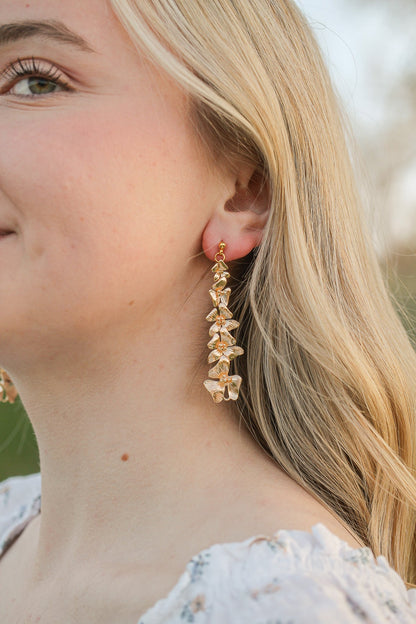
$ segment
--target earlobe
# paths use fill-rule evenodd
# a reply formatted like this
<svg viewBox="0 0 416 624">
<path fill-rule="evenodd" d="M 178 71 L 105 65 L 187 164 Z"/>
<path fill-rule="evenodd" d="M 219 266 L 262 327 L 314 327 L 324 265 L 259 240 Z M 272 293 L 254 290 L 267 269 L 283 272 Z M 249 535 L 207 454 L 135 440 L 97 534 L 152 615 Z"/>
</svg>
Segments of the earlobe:
<svg viewBox="0 0 416 624">
<path fill-rule="evenodd" d="M 257 229 L 246 230 L 231 222 L 227 224 L 214 218 L 207 224 L 202 236 L 202 247 L 206 256 L 209 260 L 214 261 L 215 254 L 218 250 L 218 244 L 222 239 L 227 245 L 227 259 L 230 261 L 244 257 L 255 247 L 259 245 L 262 239 L 263 229 Z"/>
<path fill-rule="evenodd" d="M 229 261 L 244 257 L 255 247 L 259 245 L 262 239 L 264 228 L 267 222 L 270 210 L 270 197 L 268 185 L 260 173 L 254 171 L 248 180 L 240 177 L 235 181 L 235 193 L 223 202 L 211 217 L 205 228 L 202 237 L 202 247 L 207 258 L 213 261 L 220 240 L 224 240 L 227 245 L 227 257 Z"/>
</svg>

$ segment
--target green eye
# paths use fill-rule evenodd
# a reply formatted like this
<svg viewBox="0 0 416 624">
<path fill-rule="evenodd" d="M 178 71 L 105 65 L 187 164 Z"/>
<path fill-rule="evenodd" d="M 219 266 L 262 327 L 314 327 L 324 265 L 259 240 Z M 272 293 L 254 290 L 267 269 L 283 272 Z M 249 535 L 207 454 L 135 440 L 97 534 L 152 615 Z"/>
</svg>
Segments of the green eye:
<svg viewBox="0 0 416 624">
<path fill-rule="evenodd" d="M 2 77 L 13 83 L 10 88 L 2 89 L 2 94 L 16 95 L 20 97 L 33 97 L 47 95 L 51 94 L 57 91 L 72 91 L 73 89 L 63 79 L 58 69 L 53 66 L 45 67 L 33 58 L 30 61 L 17 59 L 17 62 L 10 64 Z"/>
<path fill-rule="evenodd" d="M 30 77 L 20 81 L 15 85 L 14 89 L 17 94 L 25 95 L 25 93 L 22 93 L 23 88 L 18 88 L 16 91 L 16 86 L 19 86 L 19 82 L 24 84 L 27 80 L 29 92 L 34 95 L 41 95 L 51 93 L 55 91 L 58 85 L 58 83 L 52 81 L 45 78 L 39 77 Z"/>
</svg>

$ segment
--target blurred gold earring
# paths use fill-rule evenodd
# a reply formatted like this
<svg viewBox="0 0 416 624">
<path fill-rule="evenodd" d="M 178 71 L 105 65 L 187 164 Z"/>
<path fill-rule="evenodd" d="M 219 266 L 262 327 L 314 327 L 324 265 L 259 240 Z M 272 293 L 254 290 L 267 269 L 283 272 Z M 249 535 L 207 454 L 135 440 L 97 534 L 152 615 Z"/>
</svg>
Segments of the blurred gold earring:
<svg viewBox="0 0 416 624">
<path fill-rule="evenodd" d="M 4 403 L 9 402 L 10 404 L 14 403 L 18 395 L 17 391 L 9 375 L 4 369 L 0 368 L 0 402 Z"/>
<path fill-rule="evenodd" d="M 211 270 L 214 274 L 214 283 L 209 291 L 213 304 L 215 308 L 207 315 L 206 320 L 214 323 L 209 330 L 210 340 L 207 345 L 211 351 L 208 357 L 208 364 L 218 360 L 216 365 L 208 371 L 209 379 L 204 381 L 204 385 L 210 393 L 215 403 L 219 403 L 223 400 L 237 400 L 242 379 L 239 375 L 229 375 L 230 361 L 245 352 L 241 347 L 235 346 L 236 340 L 229 332 L 241 324 L 237 321 L 232 319 L 232 313 L 227 307 L 231 290 L 229 287 L 223 290 L 230 275 L 227 271 L 228 267 L 225 263 L 225 256 L 224 251 L 226 244 L 222 240 L 219 244 L 219 250 L 215 255 L 215 263 Z M 219 380 L 215 381 L 211 378 Z"/>
</svg>

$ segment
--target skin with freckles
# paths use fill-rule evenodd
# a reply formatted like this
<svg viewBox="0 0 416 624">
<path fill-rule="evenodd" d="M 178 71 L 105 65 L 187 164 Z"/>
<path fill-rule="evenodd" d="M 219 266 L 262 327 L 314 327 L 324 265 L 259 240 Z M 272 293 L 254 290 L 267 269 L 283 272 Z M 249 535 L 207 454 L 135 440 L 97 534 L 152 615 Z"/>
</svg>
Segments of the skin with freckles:
<svg viewBox="0 0 416 624">
<path fill-rule="evenodd" d="M 268 208 L 262 196 L 257 198 L 250 168 L 242 165 L 236 174 L 211 161 L 190 122 L 188 98 L 170 79 L 137 52 L 104 0 L 76 0 L 39 0 L 35 3 L 1 0 L 0 25 L 19 20 L 59 20 L 87 40 L 94 53 L 44 38 L 33 37 L 0 47 L 0 221 L 15 232 L 0 241 L 0 344 L 1 364 L 12 376 L 34 427 L 39 444 L 42 478 L 42 511 L 0 561 L 0 603 L 8 621 L 40 622 L 75 621 L 80 610 L 87 622 L 136 622 L 142 613 L 172 588 L 191 556 L 214 543 L 243 540 L 252 535 L 292 528 L 308 529 L 319 520 L 352 544 L 352 540 L 333 516 L 271 463 L 239 422 L 232 401 L 215 405 L 203 385 L 208 370 L 207 355 L 210 272 L 220 239 L 226 241 L 226 262 L 241 258 L 260 242 Z M 51 83 L 9 75 L 19 59 L 48 73 Z M 57 76 L 68 86 L 58 86 Z"/>
<path fill-rule="evenodd" d="M 16 229 L 18 236 L 8 247 L 3 260 L 8 268 L 12 257 L 14 262 L 0 286 L 8 295 L 9 304 L 3 311 L 15 351 L 18 331 L 28 359 L 31 345 L 39 359 L 39 348 L 52 359 L 58 348 L 66 347 L 71 331 L 74 340 L 89 340 L 93 327 L 101 338 L 104 330 L 115 325 L 119 327 L 119 340 L 130 340 L 131 332 L 149 322 L 149 313 L 168 290 L 182 288 L 188 275 L 187 259 L 200 249 L 200 237 L 213 206 L 220 204 L 232 190 L 232 185 L 212 184 L 213 176 L 188 127 L 186 98 L 139 59 L 119 27 L 117 39 L 110 29 L 117 26 L 104 3 L 96 3 L 103 29 L 96 24 L 90 29 L 81 6 L 68 10 L 63 2 L 57 11 L 55 2 L 41 2 L 23 15 L 32 18 L 58 17 L 67 22 L 71 13 L 73 27 L 86 32 L 99 50 L 97 54 L 86 54 L 52 42 L 29 40 L 2 49 L 2 68 L 17 57 L 41 57 L 45 68 L 58 66 L 74 91 L 60 90 L 36 100 L 8 93 L 1 101 L 1 143 L 0 179 L 2 203 L 0 217 Z M 4 2 L 1 8 L 3 22 L 23 17 L 16 2 Z M 2 335 L 0 344 L 4 361 L 9 360 L 7 337 Z M 108 48 L 106 39 L 111 33 L 116 40 L 113 48 Z M 19 91 L 30 94 L 27 79 Z M 181 304 L 181 297 L 175 294 L 176 310 Z M 53 341 L 43 337 L 45 325 Z M 147 293 L 140 301 L 136 293 Z M 164 269 L 169 258 L 170 271 Z"/>
</svg>

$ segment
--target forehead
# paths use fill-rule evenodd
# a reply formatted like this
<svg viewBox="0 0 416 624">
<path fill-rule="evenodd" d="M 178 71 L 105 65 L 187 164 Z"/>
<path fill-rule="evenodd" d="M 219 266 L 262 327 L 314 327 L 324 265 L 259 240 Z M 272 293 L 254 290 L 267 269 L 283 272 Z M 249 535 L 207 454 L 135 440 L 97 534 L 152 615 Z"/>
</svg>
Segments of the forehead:
<svg viewBox="0 0 416 624">
<path fill-rule="evenodd" d="M 110 46 L 114 54 L 118 49 L 129 50 L 137 55 L 134 47 L 126 32 L 117 19 L 110 5 L 107 0 L 0 0 L 0 26 L 10 22 L 33 21 L 58 21 L 63 23 L 69 30 L 74 31 L 83 39 L 88 42 L 89 47 L 93 49 L 98 53 L 102 53 Z"/>
<path fill-rule="evenodd" d="M 184 112 L 189 110 L 189 97 L 165 71 L 147 59 L 144 51 L 137 48 L 116 16 L 108 0 L 0 0 L 0 56 L 4 48 L 14 44 L 6 39 L 15 39 L 23 23 L 29 24 L 26 30 L 36 31 L 36 35 L 26 36 L 19 38 L 18 53 L 47 52 L 54 56 L 57 51 L 60 58 L 89 72 L 89 76 L 98 76 L 104 83 L 110 76 L 114 85 L 124 81 L 123 89 L 128 82 L 137 84 L 137 88 L 143 89 L 145 82 L 148 90 L 155 89 L 167 104 L 179 105 Z M 7 23 L 19 25 L 11 29 L 6 27 Z M 64 40 L 73 38 L 79 40 L 72 43 Z M 56 33 L 56 25 L 64 34 Z"/>
</svg>

